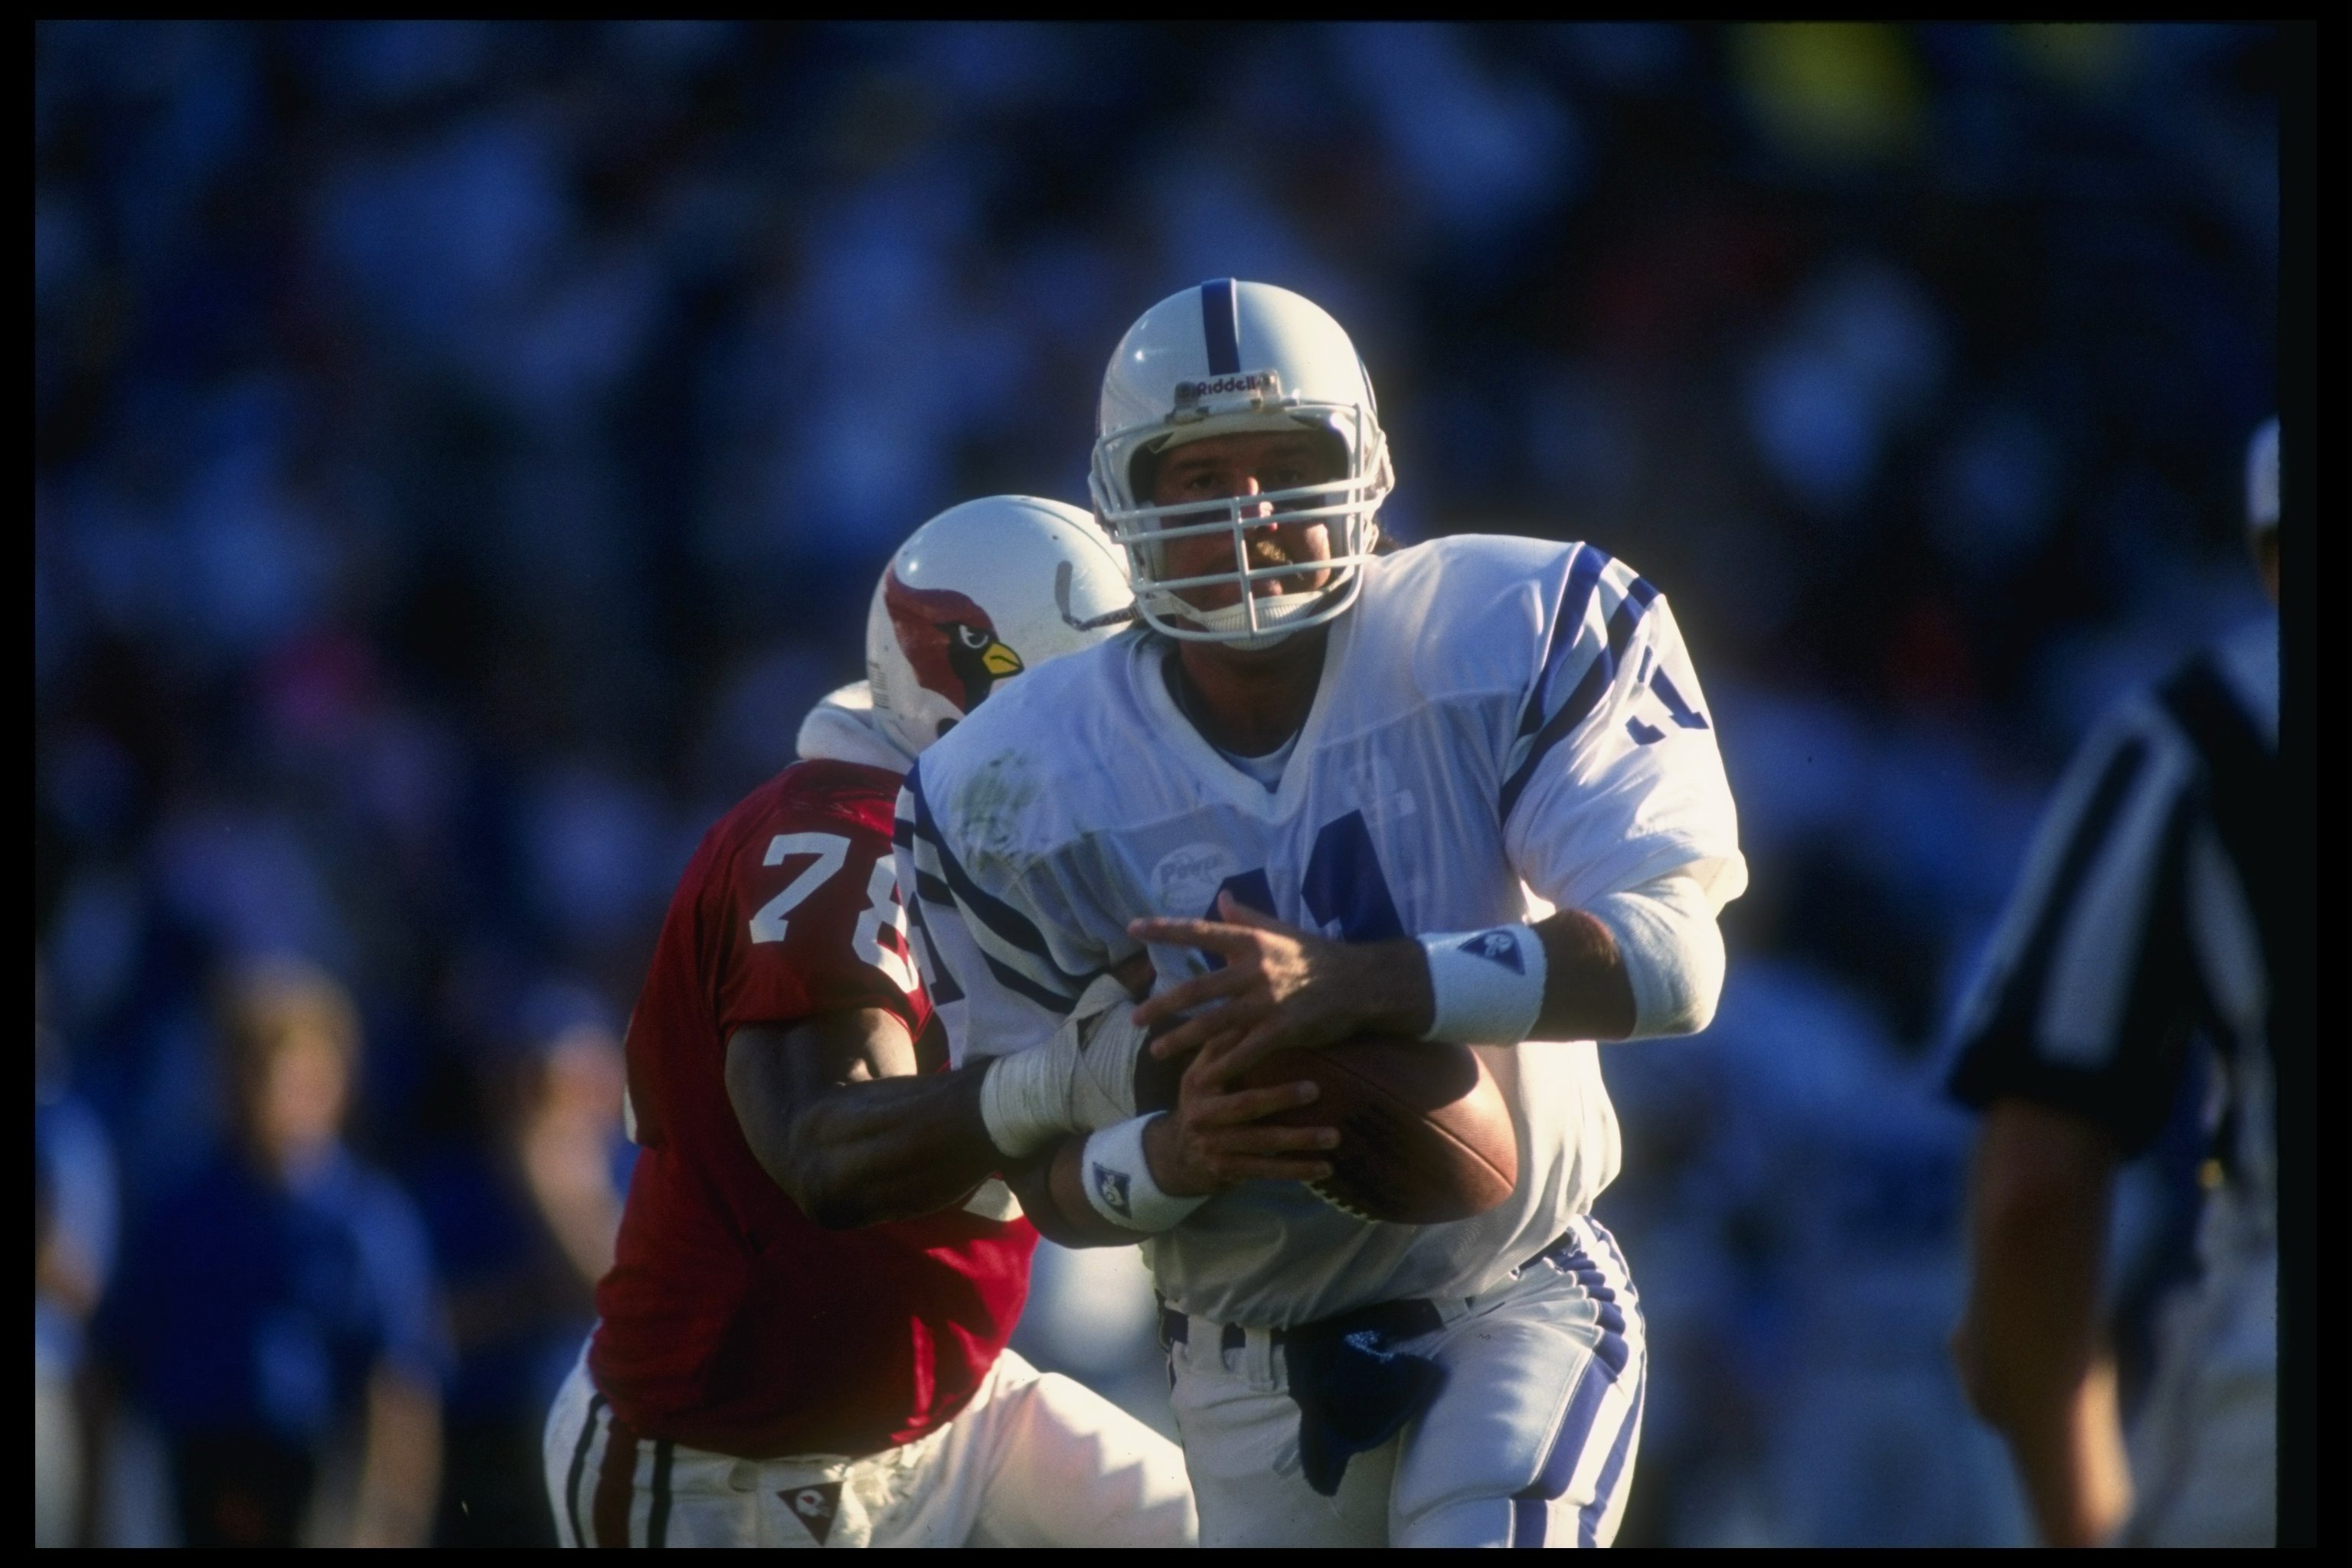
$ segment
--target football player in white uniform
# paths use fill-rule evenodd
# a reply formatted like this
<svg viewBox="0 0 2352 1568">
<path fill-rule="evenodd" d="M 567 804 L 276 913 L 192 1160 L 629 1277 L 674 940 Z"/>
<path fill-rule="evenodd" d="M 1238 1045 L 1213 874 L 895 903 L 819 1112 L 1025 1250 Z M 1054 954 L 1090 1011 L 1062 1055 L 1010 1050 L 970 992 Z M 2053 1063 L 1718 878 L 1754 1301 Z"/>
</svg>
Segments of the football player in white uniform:
<svg viewBox="0 0 2352 1568">
<path fill-rule="evenodd" d="M 1129 554 L 1141 625 L 1015 682 L 921 757 L 898 803 L 900 887 L 912 889 L 928 980 L 958 1062 L 992 1055 L 982 1112 L 1039 1227 L 1073 1244 L 1142 1241 L 1164 1301 L 1173 1397 L 1206 1544 L 1606 1544 L 1615 1535 L 1638 1444 L 1645 1362 L 1642 1320 L 1622 1253 L 1589 1211 L 1619 1166 L 1619 1137 L 1591 1042 L 1692 1032 L 1711 1017 L 1724 966 L 1716 915 L 1747 879 L 1712 723 L 1666 600 L 1631 569 L 1590 545 L 1464 535 L 1380 555 L 1375 517 L 1392 474 L 1368 376 L 1346 332 L 1311 301 L 1271 286 L 1221 279 L 1155 305 L 1120 342 L 1103 385 L 1092 485 L 1097 511 Z M 1370 1029 L 1476 1046 L 1500 1084 L 1516 1126 L 1519 1184 L 1498 1208 L 1428 1227 L 1365 1222 L 1314 1195 L 1336 1132 L 1259 1120 L 1312 1098 L 1312 1085 L 1234 1089 L 1233 1079 L 1276 1048 L 1327 1045 Z M 1129 1052 L 1149 1026 L 1155 1057 L 1186 1064 L 1170 1112 L 1072 1115 L 1066 1068 L 1073 1024 Z M 1133 1010 L 1105 976 L 1148 952 L 1155 994 Z"/>
</svg>

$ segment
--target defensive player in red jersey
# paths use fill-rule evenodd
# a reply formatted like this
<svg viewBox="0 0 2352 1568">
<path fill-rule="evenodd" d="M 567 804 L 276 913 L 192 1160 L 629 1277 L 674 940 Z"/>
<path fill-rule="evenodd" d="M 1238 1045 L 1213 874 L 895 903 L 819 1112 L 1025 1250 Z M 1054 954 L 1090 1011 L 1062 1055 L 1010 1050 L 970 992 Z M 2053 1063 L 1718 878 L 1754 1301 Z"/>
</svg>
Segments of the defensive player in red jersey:
<svg viewBox="0 0 2352 1568">
<path fill-rule="evenodd" d="M 1002 679 L 1110 635 L 1129 603 L 1125 569 L 1087 512 L 1048 501 L 1001 496 L 952 508 L 917 531 L 886 570 L 868 616 L 869 681 L 832 694 L 801 729 L 798 762 L 746 798 L 709 831 L 680 881 L 628 1030 L 630 1130 L 641 1147 L 594 1336 L 551 1413 L 544 1459 L 560 1537 L 578 1545 L 1192 1544 L 1194 1512 L 1181 1456 L 1169 1442 L 1076 1382 L 1035 1371 L 1005 1346 L 1025 1297 L 1035 1233 L 994 1171 L 1003 1163 L 981 1117 L 978 1075 L 945 1072 L 945 1049 L 909 949 L 891 850 L 893 805 L 905 767 Z"/>
</svg>

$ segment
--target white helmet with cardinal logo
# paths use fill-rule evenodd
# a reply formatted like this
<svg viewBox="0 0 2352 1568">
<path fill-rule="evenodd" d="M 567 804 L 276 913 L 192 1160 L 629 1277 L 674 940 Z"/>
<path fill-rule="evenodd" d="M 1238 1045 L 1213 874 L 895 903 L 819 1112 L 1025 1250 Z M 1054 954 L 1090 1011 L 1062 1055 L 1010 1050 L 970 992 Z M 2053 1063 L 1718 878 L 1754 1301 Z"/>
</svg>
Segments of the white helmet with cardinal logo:
<svg viewBox="0 0 2352 1568">
<path fill-rule="evenodd" d="M 875 722 L 908 758 L 918 755 L 986 698 L 994 686 L 1031 666 L 1108 638 L 1133 618 L 1126 565 L 1088 512 L 1057 501 L 1022 496 L 992 496 L 953 506 L 922 525 L 898 550 L 875 589 L 868 614 L 866 653 Z"/>
</svg>

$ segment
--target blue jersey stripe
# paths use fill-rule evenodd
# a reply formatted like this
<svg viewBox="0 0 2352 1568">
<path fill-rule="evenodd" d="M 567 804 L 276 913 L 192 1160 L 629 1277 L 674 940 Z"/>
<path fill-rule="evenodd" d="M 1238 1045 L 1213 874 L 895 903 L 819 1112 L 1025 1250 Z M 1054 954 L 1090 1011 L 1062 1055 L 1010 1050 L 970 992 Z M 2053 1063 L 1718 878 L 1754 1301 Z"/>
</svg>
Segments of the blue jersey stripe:
<svg viewBox="0 0 2352 1568">
<path fill-rule="evenodd" d="M 1659 591 L 1644 578 L 1635 576 L 1628 585 L 1625 597 L 1612 618 L 1608 633 L 1610 652 L 1612 663 L 1622 661 L 1635 627 L 1649 605 L 1658 595 Z"/>
<path fill-rule="evenodd" d="M 929 981 L 930 999 L 936 1008 L 962 1001 L 965 994 L 940 953 L 938 943 L 929 931 L 919 898 L 907 905 L 914 933 L 919 936 L 929 965 L 925 972 Z"/>
<path fill-rule="evenodd" d="M 1241 368 L 1234 279 L 1222 279 L 1204 282 L 1201 287 L 1203 331 L 1209 373 L 1213 377 L 1238 374 Z"/>
<path fill-rule="evenodd" d="M 1517 733 L 1523 737 L 1539 729 L 1544 720 L 1549 684 L 1556 671 L 1574 647 L 1601 572 L 1612 561 L 1606 553 L 1588 544 L 1581 546 L 1564 582 L 1542 662 Z"/>
<path fill-rule="evenodd" d="M 1069 991 L 1048 1005 L 1066 1013 L 1087 979 L 1060 969 L 1037 927 L 1016 910 L 985 891 L 961 868 L 938 831 L 921 784 L 919 762 L 907 777 L 905 788 L 915 807 L 915 833 L 936 851 L 944 878 L 957 905 L 1005 943 L 1034 955 Z M 919 875 L 918 894 L 923 891 Z"/>
<path fill-rule="evenodd" d="M 1507 823 L 1520 795 L 1533 778 L 1535 768 L 1550 749 L 1591 715 L 1609 688 L 1636 627 L 1658 591 L 1646 580 L 1636 576 L 1609 623 L 1606 648 L 1597 653 L 1575 689 L 1537 734 L 1528 755 L 1501 788 L 1498 804 L 1498 819 Z"/>
<path fill-rule="evenodd" d="M 1060 994 L 1035 982 L 982 950 L 982 955 L 990 971 L 1003 985 L 1059 1016 L 1066 1016 L 1074 1010 L 1077 1000 L 1076 996 Z"/>
</svg>

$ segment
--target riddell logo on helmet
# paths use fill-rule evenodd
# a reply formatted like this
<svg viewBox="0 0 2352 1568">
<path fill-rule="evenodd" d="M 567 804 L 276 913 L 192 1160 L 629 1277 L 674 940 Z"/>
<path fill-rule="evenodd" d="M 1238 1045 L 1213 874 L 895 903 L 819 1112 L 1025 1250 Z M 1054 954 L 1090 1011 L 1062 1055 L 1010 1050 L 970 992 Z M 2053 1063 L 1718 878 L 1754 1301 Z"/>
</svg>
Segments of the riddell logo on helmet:
<svg viewBox="0 0 2352 1568">
<path fill-rule="evenodd" d="M 1180 409 L 1194 406 L 1204 399 L 1235 394 L 1251 394 L 1261 399 L 1279 396 L 1281 385 L 1278 373 L 1271 369 L 1192 382 L 1179 382 L 1174 390 L 1176 406 Z"/>
</svg>

